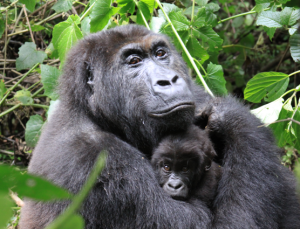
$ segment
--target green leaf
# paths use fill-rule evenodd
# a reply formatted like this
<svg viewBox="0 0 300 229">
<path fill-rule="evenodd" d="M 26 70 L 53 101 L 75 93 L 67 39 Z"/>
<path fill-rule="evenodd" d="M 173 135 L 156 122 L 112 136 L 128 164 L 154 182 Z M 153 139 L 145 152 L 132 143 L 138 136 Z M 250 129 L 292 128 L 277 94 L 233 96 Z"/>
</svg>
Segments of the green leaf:
<svg viewBox="0 0 300 229">
<path fill-rule="evenodd" d="M 22 104 L 27 105 L 33 104 L 33 99 L 32 99 L 30 91 L 24 90 L 20 90 L 19 92 L 18 90 L 14 96 L 14 98 L 22 103 Z"/>
<path fill-rule="evenodd" d="M 176 12 L 182 10 L 179 8 L 174 4 L 166 3 L 162 3 L 162 5 L 166 14 L 169 15 L 171 11 L 172 12 Z M 161 17 L 165 19 L 165 17 L 162 11 L 159 8 L 158 13 L 159 13 L 159 17 Z"/>
<path fill-rule="evenodd" d="M 196 37 L 201 39 L 209 44 L 209 49 L 212 51 L 216 51 L 222 49 L 222 45 L 223 41 L 219 36 L 211 27 L 207 26 L 203 27 L 202 27 L 198 30 L 193 30 L 193 33 Z"/>
<path fill-rule="evenodd" d="M 288 123 L 289 122 L 277 122 L 279 123 L 274 123 L 269 126 L 272 129 L 277 141 L 278 146 L 281 147 L 285 146 L 287 143 L 288 138 L 292 138 L 289 136 L 287 136 L 291 133 L 284 131 L 287 129 Z M 281 111 L 279 115 L 278 120 L 287 119 L 285 118 L 291 117 L 292 114 L 293 113 L 284 109 L 281 109 Z"/>
<path fill-rule="evenodd" d="M 39 115 L 32 115 L 34 116 L 30 116 L 30 118 L 26 124 L 25 134 L 25 138 L 26 142 L 29 147 L 35 147 L 35 146 L 37 143 L 41 133 L 41 129 L 44 123 L 43 118 Z"/>
<path fill-rule="evenodd" d="M 142 17 L 141 12 L 146 20 L 147 22 L 151 17 L 151 15 L 148 7 L 147 4 L 141 1 L 139 2 L 138 3 L 139 8 L 138 6 L 137 18 L 136 23 L 141 25 L 145 25 L 145 23 Z"/>
<path fill-rule="evenodd" d="M 294 9 L 290 7 L 285 7 L 280 13 L 281 24 L 284 25 L 290 25 L 290 26 L 296 23 L 296 22 L 300 17 L 300 9 Z"/>
<path fill-rule="evenodd" d="M 258 118 L 264 123 L 271 123 L 277 120 L 279 116 L 280 112 L 282 108 L 283 102 L 284 100 L 281 98 L 278 99 L 272 102 L 262 106 L 256 109 L 252 110 L 251 109 L 251 113 L 255 115 Z"/>
<path fill-rule="evenodd" d="M 89 34 L 90 34 L 90 21 L 91 21 L 90 17 L 86 17 L 82 20 L 81 24 L 81 28 L 83 35 L 84 36 L 85 36 Z"/>
<path fill-rule="evenodd" d="M 82 33 L 77 25 L 79 23 L 79 19 L 81 19 L 76 15 L 71 15 L 67 20 L 58 24 L 54 26 L 53 33 L 53 37 L 52 42 L 55 48 L 56 49 L 57 49 L 59 53 L 60 61 L 63 63 L 65 59 L 67 51 L 79 40 L 83 37 Z"/>
<path fill-rule="evenodd" d="M 170 12 L 169 17 L 173 25 L 177 31 L 183 31 L 188 29 L 189 27 L 189 22 L 185 16 L 183 15 L 181 11 L 176 11 L 178 12 Z"/>
<path fill-rule="evenodd" d="M 292 26 L 291 27 L 290 29 L 289 27 L 289 33 L 291 36 L 294 35 L 294 34 L 298 29 L 300 27 L 300 23 L 298 23 Z"/>
<path fill-rule="evenodd" d="M 217 11 L 220 9 L 219 5 L 215 3 L 208 3 L 205 7 L 206 11 L 216 12 Z"/>
<path fill-rule="evenodd" d="M 46 28 L 44 26 L 38 25 L 31 25 L 31 30 L 35 32 L 44 30 Z"/>
<path fill-rule="evenodd" d="M 271 28 L 264 26 L 263 27 L 264 31 L 266 32 L 269 37 L 269 38 L 271 41 L 275 33 L 277 28 Z"/>
<path fill-rule="evenodd" d="M 34 66 L 37 63 L 41 63 L 47 58 L 47 54 L 45 52 L 36 50 L 36 45 L 32 42 L 25 42 L 25 44 L 20 47 L 19 52 L 19 56 L 16 60 L 16 68 L 18 71 L 24 69 L 30 68 Z"/>
<path fill-rule="evenodd" d="M 290 45 L 290 49 L 291 55 L 292 57 L 295 62 L 300 62 L 300 33 L 296 32 L 298 33 L 294 33 L 291 37 L 290 35 L 289 43 Z"/>
<path fill-rule="evenodd" d="M 0 80 L 0 101 L 2 99 L 5 94 L 7 90 L 5 86 L 4 80 L 2 80 L 4 79 Z"/>
<path fill-rule="evenodd" d="M 158 5 L 157 4 L 155 0 L 142 0 L 139 2 L 142 2 L 146 4 L 149 10 L 150 14 L 152 14 L 152 13 L 155 7 L 156 9 Z"/>
<path fill-rule="evenodd" d="M 70 217 L 68 219 L 63 225 L 64 229 L 84 229 L 85 224 L 84 221 L 83 217 L 81 215 L 75 214 L 77 215 L 73 215 Z"/>
<path fill-rule="evenodd" d="M 207 67 L 207 74 L 204 78 L 204 79 L 208 86 L 212 91 L 215 95 L 225 95 L 227 94 L 227 90 L 225 86 L 226 85 L 226 81 L 223 75 L 224 75 L 222 66 L 211 63 L 209 63 Z"/>
<path fill-rule="evenodd" d="M 91 26 L 91 32 L 95 32 L 100 31 L 107 25 L 112 15 L 116 14 L 118 12 L 119 8 L 114 8 L 112 5 L 112 0 L 97 0 L 93 8 L 90 16 L 91 20 L 90 24 Z"/>
<path fill-rule="evenodd" d="M 293 122 L 292 124 L 292 128 L 293 127 L 295 132 L 295 136 L 297 136 L 297 140 L 295 142 L 295 147 L 299 152 L 300 150 L 300 139 L 299 141 L 300 135 L 300 125 L 296 123 Z M 299 107 L 295 114 L 293 119 L 299 122 L 300 122 L 300 110 Z M 300 101 L 299 99 L 298 104 Z"/>
<path fill-rule="evenodd" d="M 1 19 L 0 20 L 0 38 L 1 38 L 5 30 L 5 20 Z"/>
<path fill-rule="evenodd" d="M 198 28 L 203 27 L 205 25 L 206 13 L 205 8 L 200 8 L 202 9 L 199 9 L 197 14 L 192 23 L 192 26 L 194 26 Z"/>
<path fill-rule="evenodd" d="M 205 6 L 208 2 L 208 0 L 198 0 L 194 1 L 199 5 L 197 6 Z"/>
<path fill-rule="evenodd" d="M 203 48 L 195 37 L 191 37 L 188 41 L 186 45 L 186 47 L 192 56 L 192 57 L 197 58 L 199 58 L 201 61 L 201 63 L 204 63 L 205 60 L 209 59 L 209 56 L 205 49 Z"/>
<path fill-rule="evenodd" d="M 19 2 L 25 4 L 26 8 L 31 12 L 33 12 L 35 8 L 36 2 L 35 0 L 19 0 Z"/>
<path fill-rule="evenodd" d="M 52 7 L 53 11 L 54 9 L 56 13 L 66 12 L 72 8 L 72 1 L 70 0 L 58 0 Z"/>
<path fill-rule="evenodd" d="M 44 95 L 46 95 L 52 99 L 53 100 L 59 99 L 58 98 L 59 96 L 56 91 L 57 86 L 58 82 L 58 79 L 61 73 L 60 70 L 55 67 L 50 66 L 46 65 L 41 65 L 41 80 L 43 84 L 44 88 Z"/>
<path fill-rule="evenodd" d="M 262 98 L 267 97 L 266 101 L 271 101 L 276 99 L 279 98 L 286 89 L 288 85 L 289 79 L 288 75 L 283 73 L 277 72 L 263 72 L 265 73 L 260 73 L 254 76 L 247 84 L 245 91 L 244 90 L 245 99 L 251 102 L 258 103 L 260 103 Z"/>
<path fill-rule="evenodd" d="M 280 15 L 280 12 L 264 11 L 263 12 L 262 11 L 258 17 L 256 25 L 261 25 L 269 27 L 282 27 Z"/>
<path fill-rule="evenodd" d="M 8 192 L 8 190 L 6 190 L 6 193 L 4 192 L 0 192 L 0 213 L 1 211 L 0 218 L 0 228 L 7 228 L 7 224 L 9 220 L 13 215 L 13 213 L 12 209 L 11 209 L 14 205 L 10 198 L 9 198 Z"/>
<path fill-rule="evenodd" d="M 55 199 L 64 199 L 72 197 L 67 191 L 53 184 L 46 180 L 34 175 L 28 174 L 22 174 L 16 170 L 12 167 L 3 165 L 0 165 L 0 178 L 1 182 L 0 191 L 6 192 L 11 189 L 16 192 L 20 195 L 35 199 L 36 200 L 47 201 Z"/>
<path fill-rule="evenodd" d="M 129 3 L 121 8 L 119 12 L 120 14 L 124 14 L 128 13 L 133 14 L 135 10 L 135 3 L 132 1 L 129 2 Z"/>
<path fill-rule="evenodd" d="M 262 11 L 268 7 L 269 7 L 270 3 L 264 3 L 260 4 L 254 5 L 256 6 L 252 9 L 258 13 L 262 12 Z"/>
</svg>

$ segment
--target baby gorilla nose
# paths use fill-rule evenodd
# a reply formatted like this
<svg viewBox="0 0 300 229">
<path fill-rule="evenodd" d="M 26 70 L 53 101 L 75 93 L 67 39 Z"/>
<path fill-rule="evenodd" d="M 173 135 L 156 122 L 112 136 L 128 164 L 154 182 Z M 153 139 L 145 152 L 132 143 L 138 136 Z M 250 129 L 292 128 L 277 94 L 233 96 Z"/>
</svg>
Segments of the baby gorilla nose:
<svg viewBox="0 0 300 229">
<path fill-rule="evenodd" d="M 169 188 L 176 190 L 181 189 L 179 188 L 183 187 L 183 182 L 179 180 L 174 180 L 168 183 Z"/>
</svg>

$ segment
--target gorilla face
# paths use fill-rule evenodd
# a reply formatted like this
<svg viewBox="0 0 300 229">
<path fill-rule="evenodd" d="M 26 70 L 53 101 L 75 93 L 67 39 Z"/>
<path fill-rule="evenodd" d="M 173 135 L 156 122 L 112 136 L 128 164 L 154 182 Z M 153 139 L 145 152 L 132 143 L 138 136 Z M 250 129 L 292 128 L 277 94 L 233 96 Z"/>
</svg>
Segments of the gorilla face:
<svg viewBox="0 0 300 229">
<path fill-rule="evenodd" d="M 193 95 L 191 91 L 192 83 L 185 65 L 180 56 L 165 36 L 156 34 L 144 28 L 133 26 L 128 26 L 127 31 L 117 28 L 89 36 L 84 41 L 79 42 L 77 50 L 82 50 L 82 61 L 71 65 L 77 68 L 74 72 L 85 70 L 80 77 L 76 74 L 75 83 L 85 84 L 77 87 L 70 84 L 74 89 L 74 97 L 78 100 L 72 104 L 82 103 L 86 107 L 85 112 L 90 113 L 90 117 L 101 127 L 120 136 L 136 146 L 140 143 L 153 145 L 158 137 L 168 132 L 184 129 L 187 124 L 192 123 L 195 107 Z M 85 88 L 87 91 L 78 91 L 78 88 Z M 69 55 L 79 55 L 71 51 Z M 72 97 L 69 103 L 71 105 Z M 82 64 L 86 65 L 82 68 Z"/>
</svg>

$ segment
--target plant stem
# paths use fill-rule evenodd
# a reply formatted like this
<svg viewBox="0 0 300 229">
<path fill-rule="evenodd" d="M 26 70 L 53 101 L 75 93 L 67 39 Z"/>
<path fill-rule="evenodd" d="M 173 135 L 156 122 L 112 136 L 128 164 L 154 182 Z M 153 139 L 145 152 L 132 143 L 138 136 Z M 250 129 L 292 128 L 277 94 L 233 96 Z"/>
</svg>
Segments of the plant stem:
<svg viewBox="0 0 300 229">
<path fill-rule="evenodd" d="M 76 213 L 76 212 L 80 207 L 83 201 L 86 197 L 90 190 L 93 186 L 98 176 L 105 166 L 107 156 L 106 152 L 102 151 L 98 157 L 98 158 L 85 184 L 79 193 L 74 197 L 72 202 L 63 214 L 62 214 L 48 226 L 47 225 L 46 229 L 58 229 L 63 228 L 64 223 L 68 220 L 70 216 Z"/>
<path fill-rule="evenodd" d="M 147 28 L 148 29 L 150 30 L 150 28 L 147 21 L 144 16 L 139 6 L 137 1 L 135 0 L 133 0 L 135 4 L 138 8 L 139 10 L 145 25 Z"/>
<path fill-rule="evenodd" d="M 287 76 L 289 77 L 298 73 L 300 73 L 300 70 L 297 71 L 292 73 Z"/>
<path fill-rule="evenodd" d="M 15 1 L 8 6 L 1 10 L 1 12 L 8 10 L 8 9 L 16 4 L 19 0 L 17 0 Z"/>
<path fill-rule="evenodd" d="M 193 21 L 194 16 L 195 4 L 195 0 L 192 0 L 193 4 L 192 5 L 192 9 L 191 20 L 191 24 Z"/>
<path fill-rule="evenodd" d="M 218 21 L 218 23 L 221 23 L 235 18 L 251 14 L 258 13 L 255 11 L 251 11 L 253 10 L 250 11 L 236 15 L 232 16 L 222 20 Z M 262 11 L 266 11 L 270 9 L 271 8 L 267 8 Z"/>
<path fill-rule="evenodd" d="M 80 18 L 80 20 L 81 22 L 90 11 L 94 6 L 96 2 L 96 0 L 86 11 Z"/>
<path fill-rule="evenodd" d="M 226 45 L 222 46 L 223 49 L 227 48 L 236 47 L 244 48 L 245 49 L 256 50 L 256 49 L 249 47 L 241 45 L 236 44 L 232 44 L 230 45 Z"/>
<path fill-rule="evenodd" d="M 20 102 L 19 104 L 17 104 L 12 107 L 1 113 L 0 112 L 0 117 L 1 117 L 7 114 L 16 109 L 22 105 Z"/>
<path fill-rule="evenodd" d="M 197 75 L 202 83 L 203 86 L 208 93 L 213 97 L 214 97 L 213 93 L 211 91 L 204 80 L 204 79 L 201 74 L 192 57 L 185 46 L 177 32 L 171 21 L 166 13 L 163 8 L 159 0 L 155 0 L 158 4 L 160 8 L 165 16 L 168 22 L 181 45 L 184 51 L 192 64 L 193 67 Z"/>
<path fill-rule="evenodd" d="M 44 88 L 45 87 L 41 87 L 40 89 L 35 92 L 32 96 L 32 99 L 34 97 L 41 92 Z"/>
<path fill-rule="evenodd" d="M 193 58 L 196 63 L 200 66 L 203 71 L 206 76 L 207 74 L 207 73 L 200 62 L 194 58 Z"/>
<path fill-rule="evenodd" d="M 0 107 L 1 105 L 5 100 L 8 96 L 12 90 L 13 90 L 24 80 L 26 76 L 30 74 L 40 63 L 38 63 L 34 65 L 28 72 L 24 74 L 20 80 L 13 86 L 8 90 L 0 102 Z"/>
</svg>

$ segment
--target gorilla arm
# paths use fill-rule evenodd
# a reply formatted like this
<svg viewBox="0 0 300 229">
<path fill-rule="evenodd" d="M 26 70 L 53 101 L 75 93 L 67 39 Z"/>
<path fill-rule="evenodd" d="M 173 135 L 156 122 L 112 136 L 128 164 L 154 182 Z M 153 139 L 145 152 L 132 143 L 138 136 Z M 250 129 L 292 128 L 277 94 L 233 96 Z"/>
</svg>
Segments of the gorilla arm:
<svg viewBox="0 0 300 229">
<path fill-rule="evenodd" d="M 44 176 L 74 193 L 78 192 L 84 183 L 99 153 L 104 149 L 108 151 L 107 165 L 85 202 L 81 211 L 86 223 L 86 228 L 194 228 L 208 228 L 211 222 L 210 210 L 205 206 L 194 207 L 190 204 L 174 200 L 167 195 L 159 186 L 149 161 L 135 148 L 121 140 L 112 134 L 96 129 L 90 120 L 76 121 L 78 125 L 74 126 L 74 120 L 68 122 L 68 118 L 61 117 L 61 123 L 58 117 L 52 117 L 58 119 L 50 123 L 42 134 L 38 145 L 35 150 L 29 170 L 30 172 Z M 68 204 L 63 201 L 47 204 L 39 202 L 27 201 L 22 213 L 20 225 L 20 229 L 31 228 L 42 228 L 60 214 Z M 62 110 L 56 114 L 65 114 Z M 64 128 L 58 128 L 64 123 Z"/>
<path fill-rule="evenodd" d="M 207 126 L 206 128 L 209 133 L 214 145 L 223 168 L 222 176 L 219 184 L 216 198 L 213 205 L 213 211 L 214 217 L 213 224 L 213 228 L 271 228 L 299 228 L 300 222 L 300 210 L 295 191 L 293 177 L 289 171 L 281 165 L 277 154 L 278 150 L 274 142 L 272 134 L 268 128 L 258 128 L 262 124 L 255 116 L 250 113 L 248 108 L 244 106 L 231 97 L 225 98 L 216 98 L 211 101 L 207 107 L 202 110 L 202 113 L 198 120 L 206 120 Z"/>
</svg>

